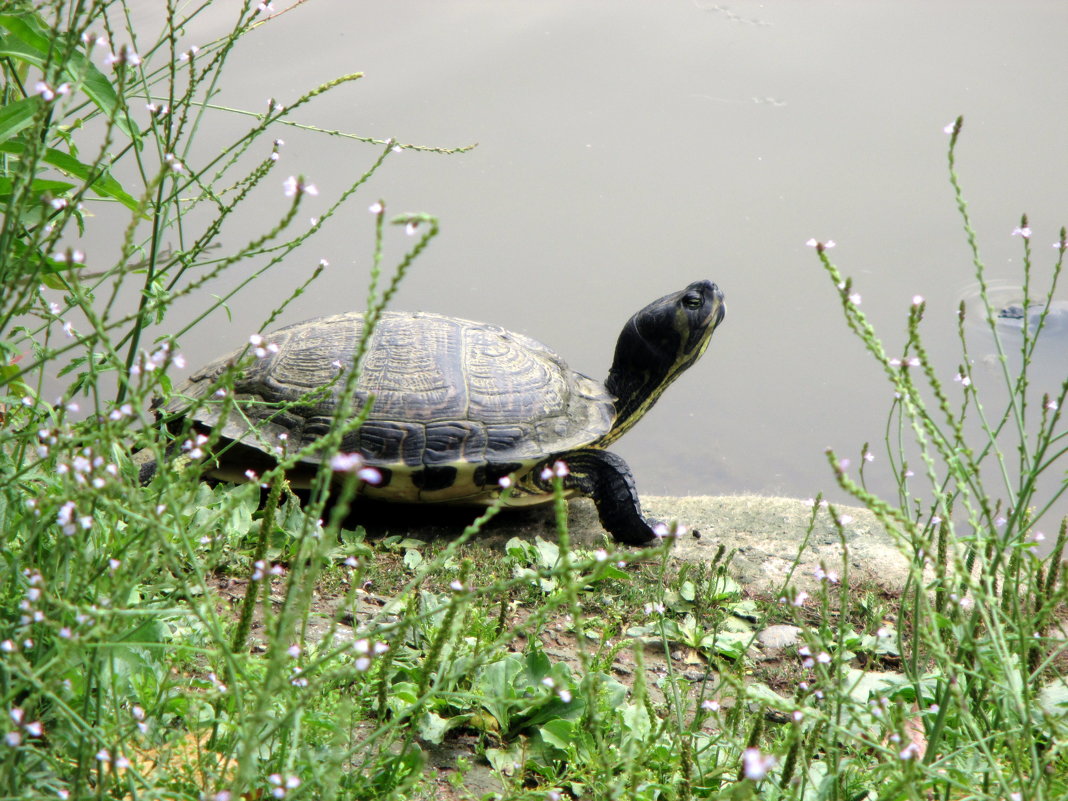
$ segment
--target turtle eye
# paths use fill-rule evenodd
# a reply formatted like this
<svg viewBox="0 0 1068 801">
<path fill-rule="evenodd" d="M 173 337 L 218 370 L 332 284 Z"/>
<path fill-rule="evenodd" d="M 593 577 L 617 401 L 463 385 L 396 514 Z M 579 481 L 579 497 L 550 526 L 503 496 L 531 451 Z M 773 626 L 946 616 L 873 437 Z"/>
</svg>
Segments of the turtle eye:
<svg viewBox="0 0 1068 801">
<path fill-rule="evenodd" d="M 688 292 L 683 298 L 682 303 L 685 308 L 693 310 L 701 308 L 703 304 L 703 299 L 699 293 L 695 292 Z"/>
</svg>

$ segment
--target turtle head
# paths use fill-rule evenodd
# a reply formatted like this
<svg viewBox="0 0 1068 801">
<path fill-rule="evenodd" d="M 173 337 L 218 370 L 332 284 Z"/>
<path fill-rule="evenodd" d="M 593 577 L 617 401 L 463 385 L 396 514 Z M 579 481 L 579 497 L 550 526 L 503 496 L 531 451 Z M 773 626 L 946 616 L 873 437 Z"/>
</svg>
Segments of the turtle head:
<svg viewBox="0 0 1068 801">
<path fill-rule="evenodd" d="M 668 386 L 703 354 L 715 329 L 725 317 L 724 295 L 714 283 L 704 280 L 690 284 L 684 289 L 660 298 L 633 315 L 624 327 L 617 342 L 613 364 L 605 384 L 616 399 L 617 421 L 602 444 L 608 444 L 627 430 L 652 406 Z"/>
</svg>

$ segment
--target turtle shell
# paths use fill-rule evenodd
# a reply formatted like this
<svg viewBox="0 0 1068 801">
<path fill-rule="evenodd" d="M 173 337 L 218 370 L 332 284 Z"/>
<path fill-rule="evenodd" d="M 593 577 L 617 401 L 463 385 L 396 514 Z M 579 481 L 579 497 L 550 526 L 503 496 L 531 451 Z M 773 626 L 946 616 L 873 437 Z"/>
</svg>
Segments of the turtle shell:
<svg viewBox="0 0 1068 801">
<path fill-rule="evenodd" d="M 384 312 L 374 329 L 361 365 L 351 411 L 353 418 L 371 403 L 365 422 L 344 436 L 340 451 L 357 452 L 384 474 L 381 486 L 365 488 L 366 495 L 396 501 L 447 501 L 486 502 L 495 496 L 500 476 L 527 470 L 549 455 L 593 444 L 611 429 L 616 415 L 613 399 L 601 383 L 570 369 L 561 357 L 541 343 L 501 327 L 429 313 Z M 242 355 L 244 348 L 213 362 L 192 375 L 163 409 L 168 412 L 181 412 L 243 446 L 231 449 L 239 469 L 242 455 L 294 453 L 328 432 L 365 326 L 362 313 L 345 313 L 288 326 L 265 337 L 271 349 L 237 374 L 231 397 L 219 396 L 220 378 Z M 304 462 L 315 466 L 323 457 L 313 453 Z"/>
</svg>

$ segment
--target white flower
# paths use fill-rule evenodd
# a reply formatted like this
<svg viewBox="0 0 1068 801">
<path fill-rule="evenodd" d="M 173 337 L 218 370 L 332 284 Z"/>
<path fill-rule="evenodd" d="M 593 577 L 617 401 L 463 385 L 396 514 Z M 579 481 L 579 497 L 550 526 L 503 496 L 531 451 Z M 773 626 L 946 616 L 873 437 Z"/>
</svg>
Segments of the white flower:
<svg viewBox="0 0 1068 801">
<path fill-rule="evenodd" d="M 55 251 L 52 255 L 53 260 L 71 264 L 79 264 L 84 263 L 85 255 L 82 251 L 75 249 L 68 248 L 67 250 L 59 251 Z"/>
<path fill-rule="evenodd" d="M 313 184 L 305 183 L 303 178 L 298 178 L 294 176 L 290 176 L 284 182 L 284 192 L 287 197 L 292 197 L 303 194 L 311 195 L 313 196 L 318 195 L 318 188 Z"/>
<path fill-rule="evenodd" d="M 108 54 L 105 58 L 105 63 L 110 66 L 117 65 L 124 65 L 136 66 L 141 63 L 140 57 L 130 48 L 124 44 L 119 50 L 118 54 L 113 52 Z"/>
<path fill-rule="evenodd" d="M 380 202 L 377 201 L 371 205 L 368 210 L 370 214 L 376 215 L 380 215 L 384 210 L 384 205 Z"/>
<path fill-rule="evenodd" d="M 900 751 L 898 756 L 902 761 L 906 761 L 918 758 L 920 755 L 919 746 L 915 743 L 911 743 Z"/>
<path fill-rule="evenodd" d="M 833 584 L 837 584 L 839 580 L 838 574 L 834 571 L 826 571 L 821 565 L 814 569 L 814 575 L 818 580 Z"/>
<path fill-rule="evenodd" d="M 277 344 L 272 342 L 267 343 L 261 335 L 256 334 L 250 337 L 249 341 L 253 346 L 254 355 L 258 358 L 264 358 L 270 354 L 278 353 L 280 348 Z"/>
<path fill-rule="evenodd" d="M 66 83 L 61 84 L 57 87 L 53 88 L 43 81 L 37 81 L 34 88 L 36 94 L 40 95 L 46 102 L 51 102 L 59 96 L 68 94 L 70 90 L 70 85 Z"/>
<path fill-rule="evenodd" d="M 743 753 L 743 772 L 745 777 L 753 781 L 759 781 L 765 778 L 777 762 L 776 758 L 772 755 L 766 755 L 762 753 L 756 748 L 747 748 Z"/>
<path fill-rule="evenodd" d="M 365 483 L 376 486 L 382 483 L 383 477 L 382 473 L 377 469 L 373 467 L 365 467 L 357 471 L 356 476 Z"/>
<path fill-rule="evenodd" d="M 921 362 L 919 358 L 915 356 L 910 357 L 894 358 L 888 359 L 888 364 L 892 366 L 909 367 L 916 367 L 920 366 Z"/>
<path fill-rule="evenodd" d="M 73 501 L 67 501 L 60 509 L 57 515 L 57 522 L 65 535 L 72 536 L 76 531 L 74 520 L 76 513 L 76 507 Z"/>
<path fill-rule="evenodd" d="M 363 468 L 365 463 L 361 453 L 337 453 L 330 459 L 330 466 L 333 471 L 354 473 Z"/>
<path fill-rule="evenodd" d="M 1026 239 L 1029 239 L 1032 233 L 1030 227 L 1020 227 L 1018 226 L 1012 230 L 1012 236 L 1020 236 Z"/>
</svg>

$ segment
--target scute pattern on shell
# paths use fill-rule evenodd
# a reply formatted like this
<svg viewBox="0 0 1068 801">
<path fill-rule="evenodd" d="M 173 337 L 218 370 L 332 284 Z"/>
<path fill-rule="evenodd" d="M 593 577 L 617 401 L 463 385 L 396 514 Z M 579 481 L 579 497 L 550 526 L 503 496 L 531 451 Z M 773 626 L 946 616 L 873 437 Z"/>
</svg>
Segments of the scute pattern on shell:
<svg viewBox="0 0 1068 801">
<path fill-rule="evenodd" d="M 430 466 L 518 462 L 529 465 L 549 454 L 594 443 L 610 429 L 615 415 L 614 404 L 601 383 L 571 370 L 557 354 L 533 339 L 490 325 L 435 314 L 386 312 L 373 332 L 357 386 L 353 415 L 374 395 L 372 411 L 361 429 L 348 436 L 341 450 L 362 452 L 370 463 L 406 474 Z M 235 380 L 235 397 L 254 426 L 250 427 L 241 412 L 232 412 L 222 421 L 223 435 L 270 454 L 282 446 L 292 453 L 327 432 L 337 403 L 337 393 L 344 381 L 334 363 L 350 366 L 364 325 L 362 313 L 346 313 L 281 328 L 266 338 L 279 346 L 278 353 L 256 360 Z M 193 418 L 211 427 L 220 425 L 221 401 L 211 396 L 212 384 L 240 353 L 236 351 L 196 372 L 164 409 L 177 412 L 188 406 L 188 398 L 203 399 Z M 473 469 L 457 470 L 457 482 L 470 481 Z M 278 404 L 293 404 L 280 412 Z"/>
</svg>

